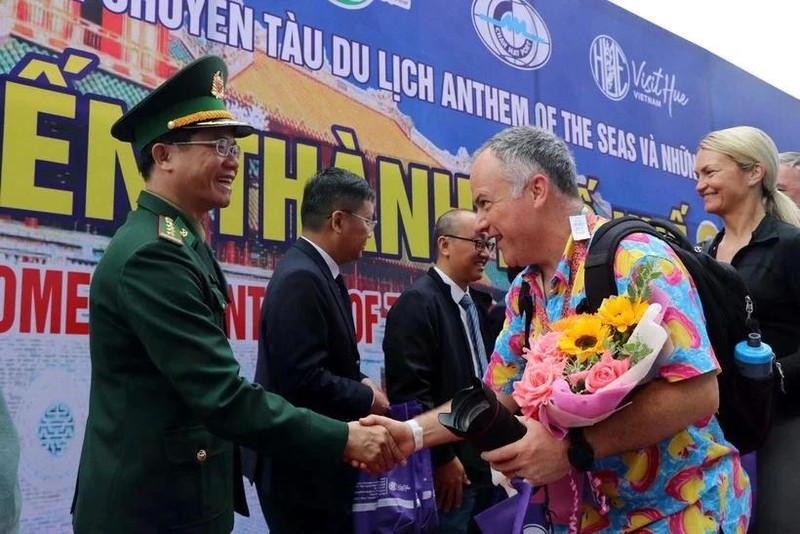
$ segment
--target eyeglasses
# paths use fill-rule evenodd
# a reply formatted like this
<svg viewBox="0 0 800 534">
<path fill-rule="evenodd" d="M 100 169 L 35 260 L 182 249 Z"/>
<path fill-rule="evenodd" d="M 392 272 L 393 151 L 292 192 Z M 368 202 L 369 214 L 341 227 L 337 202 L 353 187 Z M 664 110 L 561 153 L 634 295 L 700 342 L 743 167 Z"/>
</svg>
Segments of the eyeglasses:
<svg viewBox="0 0 800 534">
<path fill-rule="evenodd" d="M 216 153 L 220 156 L 224 158 L 228 157 L 230 155 L 234 156 L 234 158 L 238 158 L 240 152 L 240 148 L 235 141 L 227 138 L 221 138 L 216 140 L 200 141 L 193 141 L 175 142 L 169 143 L 175 145 L 211 145 L 215 146 Z"/>
<path fill-rule="evenodd" d="M 365 223 L 369 230 L 374 230 L 379 220 L 366 218 L 350 211 L 346 210 L 336 210 L 349 215 L 357 218 L 361 220 Z M 333 214 L 332 212 L 327 218 L 331 218 Z"/>
<path fill-rule="evenodd" d="M 490 253 L 493 252 L 496 247 L 496 242 L 482 239 L 478 238 L 469 238 L 448 234 L 444 234 L 443 237 L 446 237 L 465 241 L 469 241 L 473 242 L 476 251 L 481 252 L 486 250 Z"/>
<path fill-rule="evenodd" d="M 365 223 L 370 230 L 374 230 L 379 220 L 366 218 L 355 213 L 346 210 L 342 210 L 343 212 L 348 214 L 361 220 Z"/>
</svg>

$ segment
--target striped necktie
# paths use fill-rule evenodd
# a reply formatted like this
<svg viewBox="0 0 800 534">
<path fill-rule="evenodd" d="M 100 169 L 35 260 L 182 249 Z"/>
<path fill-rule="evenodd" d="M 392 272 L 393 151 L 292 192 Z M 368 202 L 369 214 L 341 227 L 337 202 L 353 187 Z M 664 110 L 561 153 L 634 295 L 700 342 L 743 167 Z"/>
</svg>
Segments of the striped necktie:
<svg viewBox="0 0 800 534">
<path fill-rule="evenodd" d="M 459 303 L 461 307 L 465 309 L 466 313 L 468 329 L 471 342 L 473 346 L 475 358 L 477 359 L 475 367 L 479 377 L 482 378 L 486 369 L 487 358 L 483 341 L 480 329 L 480 324 L 475 304 L 467 292 L 465 293 Z"/>
</svg>

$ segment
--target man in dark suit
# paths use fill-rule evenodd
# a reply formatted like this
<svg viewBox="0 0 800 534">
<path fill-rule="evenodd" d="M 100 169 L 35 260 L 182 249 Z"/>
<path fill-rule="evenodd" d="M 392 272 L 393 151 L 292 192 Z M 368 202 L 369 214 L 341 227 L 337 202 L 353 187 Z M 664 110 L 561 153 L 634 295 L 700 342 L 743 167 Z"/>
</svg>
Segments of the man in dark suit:
<svg viewBox="0 0 800 534">
<path fill-rule="evenodd" d="M 324 477 L 349 460 L 363 460 L 375 470 L 384 469 L 403 456 L 393 457 L 387 446 L 393 442 L 385 435 L 369 434 L 357 423 L 346 424 L 297 407 L 238 376 L 239 368 L 226 337 L 224 316 L 228 300 L 224 274 L 204 239 L 202 222 L 209 210 L 228 206 L 239 163 L 237 138 L 251 134 L 253 128 L 235 120 L 224 105 L 226 68 L 220 57 L 207 56 L 187 66 L 126 113 L 111 127 L 114 138 L 133 143 L 145 184 L 136 209 L 114 236 L 94 273 L 90 288 L 90 329 L 91 379 L 90 404 L 73 505 L 73 526 L 76 533 L 228 533 L 234 526 L 234 510 L 247 515 L 236 442 L 285 460 L 302 461 Z"/>
<path fill-rule="evenodd" d="M 469 288 L 469 284 L 480 279 L 494 243 L 487 240 L 487 235 L 475 232 L 476 214 L 465 210 L 452 210 L 441 216 L 435 225 L 434 236 L 436 247 L 435 265 L 404 291 L 388 313 L 383 347 L 389 397 L 393 403 L 416 399 L 429 410 L 452 398 L 458 390 L 470 386 L 475 376 L 482 378 L 494 340 L 489 333 L 487 311 L 492 299 L 488 294 Z M 490 504 L 493 489 L 488 465 L 468 443 L 462 442 L 432 448 L 432 455 L 437 502 L 440 513 L 439 533 L 456 533 L 479 532 L 470 518 Z M 465 296 L 474 302 L 480 335 L 471 335 L 470 313 L 466 307 Z"/>
<path fill-rule="evenodd" d="M 359 259 L 375 225 L 374 193 L 364 179 L 342 169 L 331 168 L 318 172 L 305 186 L 301 209 L 302 235 L 281 259 L 269 283 L 261 312 L 258 360 L 255 381 L 293 403 L 342 421 L 386 412 L 389 403 L 384 393 L 361 371 L 350 298 L 340 273 L 340 265 Z M 256 484 L 263 512 L 272 534 L 350 534 L 353 528 L 351 511 L 356 470 L 343 464 L 336 473 L 323 475 L 301 458 L 293 460 L 249 456 L 246 460 L 246 474 Z"/>
</svg>

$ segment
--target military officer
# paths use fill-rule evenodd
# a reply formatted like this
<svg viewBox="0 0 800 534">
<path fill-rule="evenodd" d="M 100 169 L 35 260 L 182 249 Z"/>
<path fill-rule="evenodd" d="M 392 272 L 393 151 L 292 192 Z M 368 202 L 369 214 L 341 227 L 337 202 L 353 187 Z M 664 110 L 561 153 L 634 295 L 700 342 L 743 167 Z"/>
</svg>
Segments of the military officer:
<svg viewBox="0 0 800 534">
<path fill-rule="evenodd" d="M 344 423 L 296 407 L 242 378 L 226 336 L 224 318 L 228 294 L 224 275 L 205 241 L 201 222 L 209 210 L 228 206 L 239 163 L 236 139 L 251 134 L 252 127 L 234 119 L 224 104 L 227 69 L 220 57 L 206 56 L 185 67 L 121 117 L 110 130 L 114 138 L 132 143 L 145 184 L 137 206 L 114 236 L 93 275 L 90 290 L 90 334 L 91 378 L 90 404 L 73 506 L 73 525 L 76 533 L 159 533 L 163 532 L 226 533 L 233 529 L 233 512 L 247 513 L 238 458 L 238 443 L 278 458 L 301 459 L 325 476 L 346 459 L 382 471 L 403 458 L 387 433 L 353 423 Z"/>
</svg>

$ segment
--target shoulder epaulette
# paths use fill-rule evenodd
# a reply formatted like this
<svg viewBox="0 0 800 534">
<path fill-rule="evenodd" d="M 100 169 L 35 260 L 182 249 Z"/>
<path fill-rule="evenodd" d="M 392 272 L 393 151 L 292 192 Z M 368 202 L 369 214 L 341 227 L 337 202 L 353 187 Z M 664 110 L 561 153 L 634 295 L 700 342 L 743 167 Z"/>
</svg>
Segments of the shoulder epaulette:
<svg viewBox="0 0 800 534">
<path fill-rule="evenodd" d="M 177 227 L 173 219 L 163 215 L 159 215 L 158 233 L 159 237 L 173 242 L 180 245 L 184 245 L 184 237 Z"/>
</svg>

